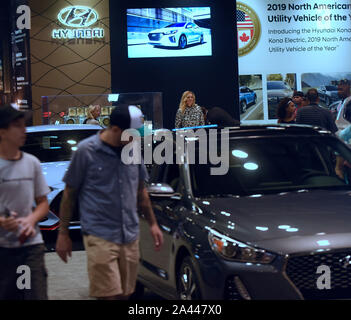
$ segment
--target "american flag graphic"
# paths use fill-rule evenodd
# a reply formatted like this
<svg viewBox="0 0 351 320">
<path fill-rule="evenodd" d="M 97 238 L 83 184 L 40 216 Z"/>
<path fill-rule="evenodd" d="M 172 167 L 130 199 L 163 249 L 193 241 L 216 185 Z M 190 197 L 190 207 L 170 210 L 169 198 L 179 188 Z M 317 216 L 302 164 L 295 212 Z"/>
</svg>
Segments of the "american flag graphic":
<svg viewBox="0 0 351 320">
<path fill-rule="evenodd" d="M 240 10 L 238 10 L 236 11 L 237 15 L 237 27 L 240 28 L 253 28 L 254 26 L 250 17 L 244 12 Z"/>
<path fill-rule="evenodd" d="M 244 12 L 240 10 L 236 10 L 237 25 L 238 39 L 238 47 L 240 48 L 245 46 L 250 42 L 253 37 L 254 33 L 254 26 L 252 21 L 249 15 L 248 15 Z"/>
</svg>

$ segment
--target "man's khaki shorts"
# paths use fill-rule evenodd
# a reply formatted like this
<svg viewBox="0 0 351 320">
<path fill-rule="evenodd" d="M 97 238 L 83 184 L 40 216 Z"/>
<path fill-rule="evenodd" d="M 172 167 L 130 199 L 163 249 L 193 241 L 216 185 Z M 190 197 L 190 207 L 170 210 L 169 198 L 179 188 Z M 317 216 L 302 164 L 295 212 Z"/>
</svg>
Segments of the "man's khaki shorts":
<svg viewBox="0 0 351 320">
<path fill-rule="evenodd" d="M 88 272 L 90 284 L 90 296 L 95 297 L 110 297 L 118 295 L 122 295 L 127 296 L 133 293 L 135 288 L 139 258 L 139 240 L 123 245 L 113 243 L 92 235 L 84 235 L 84 244 L 87 254 L 87 258 Z"/>
</svg>

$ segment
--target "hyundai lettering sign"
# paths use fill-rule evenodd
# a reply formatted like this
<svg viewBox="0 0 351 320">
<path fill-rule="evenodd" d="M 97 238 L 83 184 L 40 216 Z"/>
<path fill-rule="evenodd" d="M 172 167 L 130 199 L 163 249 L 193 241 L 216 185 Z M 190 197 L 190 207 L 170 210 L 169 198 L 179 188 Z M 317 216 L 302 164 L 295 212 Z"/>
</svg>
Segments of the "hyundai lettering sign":
<svg viewBox="0 0 351 320">
<path fill-rule="evenodd" d="M 64 8 L 59 12 L 57 17 L 59 22 L 63 25 L 75 29 L 56 29 L 52 30 L 52 38 L 57 39 L 77 39 L 81 38 L 83 39 L 104 38 L 104 29 L 100 28 L 88 28 L 97 22 L 99 17 L 97 12 L 92 8 L 85 6 L 69 6 Z"/>
</svg>

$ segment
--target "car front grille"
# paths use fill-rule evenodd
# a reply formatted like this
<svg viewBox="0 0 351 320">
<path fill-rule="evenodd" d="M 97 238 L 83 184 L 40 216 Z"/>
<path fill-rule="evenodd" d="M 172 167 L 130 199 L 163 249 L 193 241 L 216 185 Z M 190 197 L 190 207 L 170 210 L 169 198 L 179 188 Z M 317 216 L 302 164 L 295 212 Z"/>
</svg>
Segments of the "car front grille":
<svg viewBox="0 0 351 320">
<path fill-rule="evenodd" d="M 351 250 L 346 251 L 329 252 L 310 255 L 298 256 L 289 258 L 286 269 L 286 273 L 293 283 L 298 288 L 305 299 L 340 299 L 351 298 Z M 318 267 L 324 265 L 330 267 L 330 289 L 318 289 L 317 284 L 318 278 L 323 279 L 327 276 L 326 272 L 317 273 Z"/>
<path fill-rule="evenodd" d="M 161 38 L 161 34 L 159 33 L 150 33 L 152 34 L 148 34 L 149 40 L 154 41 L 159 41 Z"/>
</svg>

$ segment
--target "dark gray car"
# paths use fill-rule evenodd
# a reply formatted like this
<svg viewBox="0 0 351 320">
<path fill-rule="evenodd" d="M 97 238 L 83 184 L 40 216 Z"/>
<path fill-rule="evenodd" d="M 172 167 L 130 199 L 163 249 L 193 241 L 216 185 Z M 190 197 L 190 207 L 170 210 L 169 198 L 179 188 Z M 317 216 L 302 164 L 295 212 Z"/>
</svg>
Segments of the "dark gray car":
<svg viewBox="0 0 351 320">
<path fill-rule="evenodd" d="M 267 91 L 268 107 L 269 119 L 272 119 L 277 118 L 276 114 L 276 110 L 278 106 L 280 101 L 284 98 L 289 97 L 291 98 L 293 94 L 293 90 L 289 87 L 287 83 L 283 81 L 267 81 Z"/>
<path fill-rule="evenodd" d="M 142 217 L 140 238 L 141 258 L 138 289 L 146 286 L 166 299 L 312 299 L 351 298 L 351 189 L 344 179 L 340 179 L 335 172 L 336 157 L 341 157 L 351 163 L 351 153 L 349 148 L 337 138 L 324 130 L 316 130 L 306 126 L 283 126 L 260 126 L 231 129 L 229 143 L 229 169 L 226 175 L 210 175 L 211 164 L 189 164 L 188 151 L 196 145 L 196 139 L 190 139 L 186 144 L 184 164 L 171 164 L 155 165 L 152 170 L 149 192 L 157 220 L 164 234 L 165 242 L 161 252 L 154 252 L 147 223 Z"/>
</svg>

